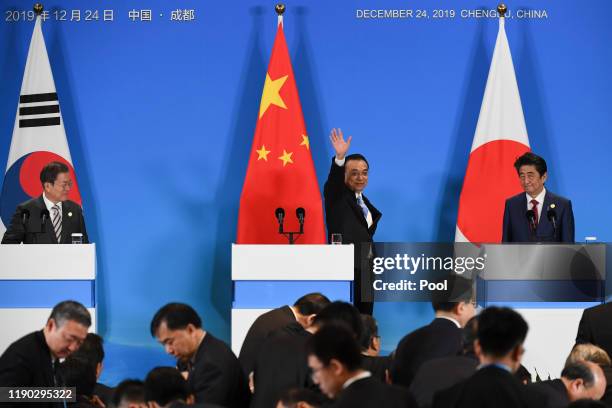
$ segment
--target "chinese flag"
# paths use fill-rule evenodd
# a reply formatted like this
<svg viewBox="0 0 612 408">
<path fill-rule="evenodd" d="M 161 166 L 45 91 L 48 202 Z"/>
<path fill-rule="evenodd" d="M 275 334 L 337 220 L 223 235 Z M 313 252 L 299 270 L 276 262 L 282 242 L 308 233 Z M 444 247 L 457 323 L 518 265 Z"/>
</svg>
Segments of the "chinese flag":
<svg viewBox="0 0 612 408">
<path fill-rule="evenodd" d="M 309 137 L 306 131 L 297 89 L 281 21 L 279 24 L 265 81 L 253 143 L 241 196 L 238 223 L 237 244 L 279 244 L 288 243 L 288 239 L 278 233 L 278 223 L 275 216 L 275 210 L 281 206 L 285 211 L 284 231 L 299 231 L 299 225 L 295 212 L 298 207 L 305 208 L 304 234 L 297 239 L 297 244 L 321 244 L 326 243 L 321 196 L 310 151 Z"/>
<path fill-rule="evenodd" d="M 509 46 L 505 31 L 505 18 L 500 16 L 498 34 L 476 129 L 460 198 L 455 242 L 490 243 L 501 242 L 504 207 L 505 200 L 521 191 L 519 180 L 513 164 L 518 157 L 530 150 L 528 137 L 516 78 Z"/>
</svg>

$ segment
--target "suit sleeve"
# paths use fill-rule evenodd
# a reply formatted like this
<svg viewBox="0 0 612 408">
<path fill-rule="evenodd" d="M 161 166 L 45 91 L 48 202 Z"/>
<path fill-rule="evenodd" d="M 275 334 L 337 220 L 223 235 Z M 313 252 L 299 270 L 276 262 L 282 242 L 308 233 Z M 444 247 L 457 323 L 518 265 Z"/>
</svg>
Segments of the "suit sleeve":
<svg viewBox="0 0 612 408">
<path fill-rule="evenodd" d="M 561 236 L 560 238 L 561 242 L 570 243 L 575 243 L 575 228 L 573 211 L 571 201 L 569 201 L 566 209 L 563 213 L 562 225 L 561 232 Z"/>
<path fill-rule="evenodd" d="M 576 338 L 576 344 L 594 343 L 594 340 L 591 331 L 591 329 L 588 317 L 588 312 L 586 309 L 583 314 L 579 323 L 578 330 Z"/>
<path fill-rule="evenodd" d="M 90 243 L 86 229 L 82 208 L 79 208 L 80 216 L 80 224 L 81 231 L 83 235 L 83 243 L 87 244 Z"/>
<path fill-rule="evenodd" d="M 26 386 L 31 384 L 32 380 L 32 374 L 28 368 L 31 364 L 26 358 L 23 353 L 18 350 L 12 349 L 8 349 L 0 358 L 0 386 L 4 387 L 17 386 Z"/>
<path fill-rule="evenodd" d="M 508 242 L 512 242 L 512 237 L 511 230 L 509 200 L 506 200 L 505 204 L 503 220 L 502 237 L 502 242 L 504 243 Z"/>
<path fill-rule="evenodd" d="M 21 205 L 17 207 L 15 212 L 12 217 L 9 225 L 5 233 L 1 242 L 3 244 L 19 244 L 23 242 L 25 238 L 25 230 L 21 218 L 22 207 Z"/>
<path fill-rule="evenodd" d="M 342 196 L 344 189 L 344 166 L 339 166 L 335 163 L 335 159 L 332 157 L 332 162 L 329 174 L 324 186 L 324 198 L 328 204 L 339 200 Z"/>
</svg>

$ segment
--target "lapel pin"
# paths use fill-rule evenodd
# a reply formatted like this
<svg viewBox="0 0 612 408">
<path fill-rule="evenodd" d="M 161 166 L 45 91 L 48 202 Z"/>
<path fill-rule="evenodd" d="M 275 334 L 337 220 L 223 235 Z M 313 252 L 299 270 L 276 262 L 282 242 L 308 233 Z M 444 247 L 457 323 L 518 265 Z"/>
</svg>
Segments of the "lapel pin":
<svg viewBox="0 0 612 408">
<path fill-rule="evenodd" d="M 68 212 L 67 216 L 68 214 L 68 217 L 72 217 L 72 212 Z"/>
<path fill-rule="evenodd" d="M 553 203 L 551 205 L 550 203 L 550 208 L 553 209 L 557 206 Z"/>
</svg>

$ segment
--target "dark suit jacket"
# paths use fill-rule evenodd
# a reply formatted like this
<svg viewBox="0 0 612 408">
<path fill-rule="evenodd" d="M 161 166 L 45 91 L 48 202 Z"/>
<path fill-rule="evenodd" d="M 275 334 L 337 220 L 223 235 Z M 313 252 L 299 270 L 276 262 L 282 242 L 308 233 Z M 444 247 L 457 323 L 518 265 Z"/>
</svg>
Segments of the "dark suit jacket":
<svg viewBox="0 0 612 408">
<path fill-rule="evenodd" d="M 42 195 L 37 198 L 32 199 L 18 205 L 2 240 L 1 244 L 17 244 L 21 243 L 30 244 L 34 243 L 43 244 L 57 244 L 57 238 L 55 234 L 51 220 L 52 214 L 46 219 L 44 233 L 41 223 L 41 211 L 46 208 Z M 72 244 L 71 233 L 83 233 L 83 243 L 89 243 L 81 207 L 74 202 L 67 200 L 62 203 L 62 223 L 61 244 Z M 25 227 L 22 223 L 22 219 L 21 215 L 23 210 L 28 210 L 30 215 Z"/>
<path fill-rule="evenodd" d="M 447 319 L 441 318 L 436 318 L 428 325 L 420 328 L 406 335 L 399 343 L 394 356 L 391 366 L 391 375 L 393 383 L 402 386 L 409 387 L 419 367 L 426 361 L 442 357 L 453 356 L 459 354 L 462 349 L 462 329 L 457 327 L 455 323 Z"/>
<path fill-rule="evenodd" d="M 188 384 L 195 396 L 197 403 L 211 403 L 230 408 L 245 408 L 248 404 L 250 393 L 246 376 L 238 360 L 229 347 L 223 342 L 207 332 L 196 353 L 194 361 L 189 371 Z"/>
<path fill-rule="evenodd" d="M 576 344 L 590 343 L 598 346 L 605 350 L 608 354 L 612 356 L 612 303 L 605 304 L 585 309 L 579 324 L 576 340 Z"/>
<path fill-rule="evenodd" d="M 570 402 L 565 385 L 559 378 L 554 380 L 549 380 L 533 383 L 526 386 L 528 389 L 541 394 L 546 398 L 546 405 L 542 406 L 542 408 L 565 408 Z"/>
<path fill-rule="evenodd" d="M 253 371 L 256 357 L 264 341 L 272 331 L 279 329 L 291 323 L 296 322 L 295 315 L 289 306 L 285 305 L 283 307 L 271 310 L 261 315 L 253 322 L 243 342 L 239 355 L 239 359 L 244 369 L 247 374 Z"/>
<path fill-rule="evenodd" d="M 369 377 L 355 381 L 351 384 L 338 395 L 336 400 L 331 407 L 338 408 L 369 408 L 373 407 L 392 408 L 417 408 L 416 403 L 405 388 L 387 385 L 372 377 Z"/>
<path fill-rule="evenodd" d="M 251 401 L 251 408 L 266 408 L 275 407 L 281 393 L 290 388 L 306 388 L 318 390 L 312 381 L 311 374 L 307 361 L 306 342 L 312 335 L 298 323 L 294 322 L 270 334 L 262 346 L 255 362 L 254 373 L 254 381 L 255 391 Z"/>
<path fill-rule="evenodd" d="M 434 408 L 538 408 L 546 406 L 546 398 L 538 393 L 531 392 L 514 377 L 514 375 L 502 368 L 492 366 L 488 366 L 480 369 L 470 378 L 435 394 L 432 406 Z"/>
<path fill-rule="evenodd" d="M 390 361 L 389 357 L 385 356 L 372 356 L 362 355 L 361 358 L 362 358 L 361 367 L 365 370 L 370 371 L 373 377 L 379 380 L 384 383 L 386 382 L 386 372 L 389 368 Z"/>
<path fill-rule="evenodd" d="M 547 190 L 542 208 L 542 214 L 538 214 L 538 224 L 536 230 L 535 237 L 531 232 L 526 214 L 527 210 L 527 198 L 524 192 L 507 199 L 505 205 L 503 224 L 502 242 L 555 242 L 574 243 L 574 218 L 572 208 L 571 201 L 563 197 L 554 194 Z M 555 234 L 552 223 L 548 220 L 547 212 L 551 204 L 555 205 L 557 229 Z"/>
<path fill-rule="evenodd" d="M 27 335 L 11 344 L 0 357 L 0 387 L 53 387 L 55 382 L 51 354 L 41 330 Z M 41 403 L 16 403 L 14 406 L 24 408 L 29 406 L 48 407 L 58 406 L 52 403 L 45 404 Z M 58 376 L 56 376 L 60 386 L 64 383 Z"/>
<path fill-rule="evenodd" d="M 410 386 L 409 390 L 417 402 L 420 408 L 427 408 L 431 406 L 435 393 L 448 388 L 470 377 L 476 372 L 479 362 L 475 356 L 462 356 L 464 355 L 438 358 L 424 362 L 417 371 L 415 376 Z"/>
</svg>

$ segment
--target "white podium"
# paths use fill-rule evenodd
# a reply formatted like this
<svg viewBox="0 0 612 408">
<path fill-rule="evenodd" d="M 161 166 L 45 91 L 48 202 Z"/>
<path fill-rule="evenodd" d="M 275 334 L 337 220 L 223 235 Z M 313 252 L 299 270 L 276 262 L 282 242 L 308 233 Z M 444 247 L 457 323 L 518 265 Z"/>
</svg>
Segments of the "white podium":
<svg viewBox="0 0 612 408">
<path fill-rule="evenodd" d="M 232 267 L 233 297 L 231 331 L 232 341 L 232 350 L 238 355 L 245 336 L 253 321 L 260 315 L 272 309 L 285 305 L 292 305 L 300 296 L 313 292 L 321 292 L 332 300 L 352 301 L 352 283 L 354 275 L 354 266 L 353 245 L 242 245 L 232 244 Z"/>
<path fill-rule="evenodd" d="M 0 325 L 3 329 L 0 339 L 0 354 L 4 351 L 12 342 L 30 332 L 41 329 L 46 322 L 54 305 L 64 300 L 75 300 L 87 307 L 92 316 L 92 330 L 96 329 L 96 297 L 95 288 L 96 266 L 95 244 L 71 245 L 0 245 Z"/>
</svg>

